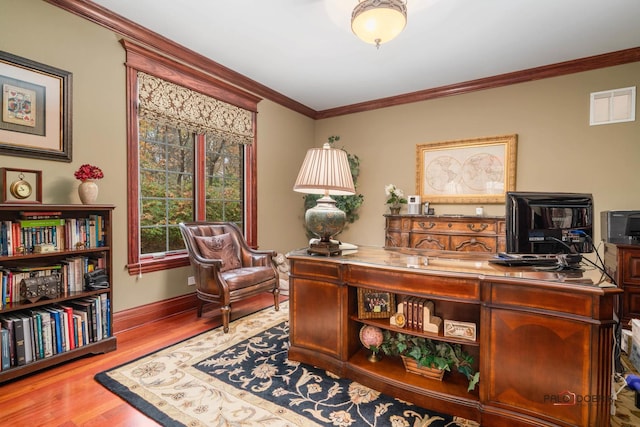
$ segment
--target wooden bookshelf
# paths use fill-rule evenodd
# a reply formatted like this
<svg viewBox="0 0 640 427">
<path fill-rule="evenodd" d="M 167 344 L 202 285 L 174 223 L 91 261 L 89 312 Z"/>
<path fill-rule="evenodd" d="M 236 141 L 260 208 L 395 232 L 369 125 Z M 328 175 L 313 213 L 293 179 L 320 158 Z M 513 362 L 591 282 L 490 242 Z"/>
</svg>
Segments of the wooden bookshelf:
<svg viewBox="0 0 640 427">
<path fill-rule="evenodd" d="M 31 319 L 29 328 L 33 328 L 31 362 L 19 364 L 14 356 L 9 367 L 0 365 L 0 383 L 8 381 L 85 355 L 109 352 L 116 349 L 116 339 L 113 335 L 113 322 L 111 313 L 112 287 L 91 290 L 84 287 L 84 272 L 93 268 L 104 268 L 111 285 L 112 259 L 112 205 L 49 205 L 31 204 L 0 204 L 0 262 L 4 283 L 0 318 L 13 318 L 25 315 L 33 319 L 33 313 L 49 308 L 70 305 L 82 300 L 94 300 L 103 297 L 103 305 L 94 303 L 95 310 L 102 310 L 94 315 L 102 318 L 96 326 L 84 324 L 77 316 L 70 330 L 70 340 L 74 340 L 73 344 L 62 345 L 60 349 L 55 349 L 52 354 L 44 355 L 43 333 Z M 13 283 L 13 272 L 34 270 L 39 267 L 61 265 L 58 295 L 32 298 L 30 302 L 20 295 L 19 283 Z M 25 212 L 33 214 L 42 213 L 44 217 L 59 218 L 66 222 L 55 231 L 43 227 L 32 231 L 28 240 L 19 226 Z M 80 260 L 81 269 L 72 280 L 63 276 L 77 267 L 62 267 L 72 258 Z M 55 246 L 50 252 L 34 253 L 33 246 L 47 244 Z M 85 328 L 93 328 L 90 332 L 80 333 L 83 323 Z M 53 328 L 54 348 L 56 338 Z M 100 221 L 99 226 L 95 226 L 95 221 Z M 14 355 L 17 348 L 14 341 Z M 7 233 L 12 233 L 9 241 Z"/>
</svg>

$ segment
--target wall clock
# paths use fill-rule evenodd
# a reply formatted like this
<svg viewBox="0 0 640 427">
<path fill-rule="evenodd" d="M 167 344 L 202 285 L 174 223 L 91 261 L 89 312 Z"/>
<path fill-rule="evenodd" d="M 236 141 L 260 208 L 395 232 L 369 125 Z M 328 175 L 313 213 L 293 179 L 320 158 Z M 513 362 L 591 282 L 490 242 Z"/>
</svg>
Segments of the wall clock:
<svg viewBox="0 0 640 427">
<path fill-rule="evenodd" d="M 42 172 L 37 170 L 10 168 L 0 168 L 0 175 L 2 191 L 2 203 L 42 203 Z"/>
</svg>

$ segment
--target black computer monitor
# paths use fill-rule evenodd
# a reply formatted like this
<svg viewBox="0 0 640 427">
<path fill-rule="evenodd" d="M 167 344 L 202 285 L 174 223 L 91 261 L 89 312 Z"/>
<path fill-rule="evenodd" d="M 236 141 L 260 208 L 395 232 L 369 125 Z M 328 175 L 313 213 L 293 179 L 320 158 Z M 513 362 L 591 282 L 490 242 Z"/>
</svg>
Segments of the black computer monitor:
<svg viewBox="0 0 640 427">
<path fill-rule="evenodd" d="M 593 198 L 591 194 L 583 193 L 520 192 L 506 192 L 506 249 L 509 254 L 530 254 L 541 255 L 571 253 L 587 253 L 593 251 Z"/>
</svg>

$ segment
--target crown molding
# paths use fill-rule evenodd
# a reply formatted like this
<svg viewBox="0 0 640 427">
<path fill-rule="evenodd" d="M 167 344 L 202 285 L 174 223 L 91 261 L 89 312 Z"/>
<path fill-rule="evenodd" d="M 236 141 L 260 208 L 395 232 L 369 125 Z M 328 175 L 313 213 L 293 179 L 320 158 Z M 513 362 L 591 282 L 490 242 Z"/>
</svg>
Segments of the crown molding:
<svg viewBox="0 0 640 427">
<path fill-rule="evenodd" d="M 132 41 L 192 67 L 210 75 L 221 79 L 244 90 L 270 100 L 309 117 L 315 118 L 316 111 L 261 84 L 249 78 L 201 55 L 189 49 L 111 11 L 97 4 L 87 0 L 46 0 L 44 1 L 96 24 L 104 27 Z"/>
<path fill-rule="evenodd" d="M 316 115 L 315 119 L 321 119 L 405 104 L 417 102 L 489 89 L 565 75 L 640 61 L 640 47 L 628 49 L 579 59 L 518 71 L 470 81 L 418 91 L 397 96 L 385 98 L 319 111 Z"/>
<path fill-rule="evenodd" d="M 247 77 L 178 44 L 88 0 L 45 0 L 46 2 L 111 30 L 118 34 L 192 66 L 206 73 L 226 81 L 231 84 L 281 105 L 289 109 L 316 120 L 395 106 L 511 85 L 640 61 L 640 47 L 617 51 L 499 75 L 385 98 L 318 111 L 312 109 Z"/>
</svg>

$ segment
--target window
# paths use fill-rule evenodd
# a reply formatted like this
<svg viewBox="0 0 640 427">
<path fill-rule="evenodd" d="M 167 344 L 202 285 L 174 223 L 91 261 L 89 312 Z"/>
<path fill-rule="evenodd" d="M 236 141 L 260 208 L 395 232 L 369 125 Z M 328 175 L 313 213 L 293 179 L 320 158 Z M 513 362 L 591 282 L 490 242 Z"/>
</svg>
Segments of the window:
<svg viewBox="0 0 640 427">
<path fill-rule="evenodd" d="M 244 211 L 243 192 L 244 185 L 243 174 L 244 166 L 242 145 L 230 144 L 223 140 L 206 135 L 205 140 L 205 175 L 204 179 L 206 199 L 205 204 L 205 219 L 211 221 L 230 221 L 235 223 L 242 231 L 243 227 Z"/>
<path fill-rule="evenodd" d="M 188 265 L 188 260 L 178 225 L 182 221 L 204 220 L 215 221 L 233 221 L 244 231 L 247 242 L 254 247 L 256 242 L 255 115 L 259 99 L 221 81 L 146 50 L 139 46 L 123 41 L 127 53 L 128 143 L 128 267 L 130 275 Z"/>
<path fill-rule="evenodd" d="M 139 171 L 140 193 L 140 257 L 157 255 L 184 250 L 184 244 L 178 226 L 178 222 L 199 219 L 213 221 L 232 221 L 242 229 L 244 216 L 243 201 L 243 154 L 242 145 L 229 143 L 212 135 L 206 135 L 202 138 L 188 131 L 139 119 Z M 205 164 L 203 181 L 205 197 L 203 201 L 194 190 L 194 182 L 196 181 L 195 164 Z M 204 217 L 196 218 L 194 209 L 196 205 L 205 205 Z M 197 158 L 204 154 L 200 163 Z"/>
<path fill-rule="evenodd" d="M 140 233 L 140 256 L 184 250 L 184 244 L 177 224 L 181 221 L 190 221 L 194 220 L 194 179 L 195 135 L 187 131 L 161 125 L 143 119 L 139 120 L 139 153 L 140 211 L 139 221 Z"/>
</svg>

